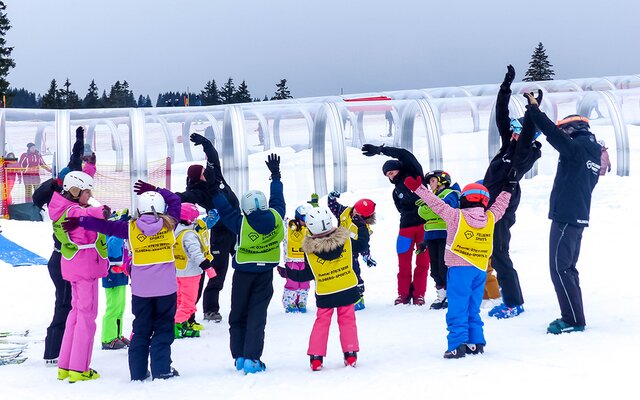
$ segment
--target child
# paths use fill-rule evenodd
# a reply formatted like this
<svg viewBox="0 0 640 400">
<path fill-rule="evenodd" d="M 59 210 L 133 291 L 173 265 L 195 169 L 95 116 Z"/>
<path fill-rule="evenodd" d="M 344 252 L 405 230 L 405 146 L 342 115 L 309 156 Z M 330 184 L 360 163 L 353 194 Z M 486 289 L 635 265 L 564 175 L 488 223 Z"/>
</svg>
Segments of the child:
<svg viewBox="0 0 640 400">
<path fill-rule="evenodd" d="M 288 230 L 283 242 L 283 258 L 287 267 L 294 270 L 300 270 L 304 269 L 304 253 L 302 250 L 302 240 L 309 234 L 305 224 L 307 209 L 306 205 L 302 205 L 296 208 L 294 219 L 290 219 L 284 220 Z M 286 313 L 296 313 L 294 312 L 306 313 L 306 308 L 309 286 L 309 282 L 297 282 L 287 278 L 285 285 L 282 302 Z"/>
<path fill-rule="evenodd" d="M 104 236 L 79 228 L 64 230 L 61 225 L 65 219 L 74 219 L 91 216 L 100 220 L 105 218 L 103 208 L 89 207 L 89 201 L 92 195 L 93 179 L 89 174 L 78 171 L 71 171 L 64 177 L 62 193 L 54 192 L 49 205 L 49 215 L 53 223 L 54 234 L 61 243 L 61 270 L 63 279 L 70 282 L 72 294 L 72 308 L 67 318 L 58 363 L 58 380 L 68 379 L 72 383 L 83 380 L 99 379 L 100 375 L 90 367 L 98 306 L 98 278 L 106 276 L 109 265 L 107 258 L 106 240 Z"/>
<path fill-rule="evenodd" d="M 204 271 L 212 268 L 211 262 L 213 258 L 209 251 L 209 240 L 205 241 L 196 231 L 199 212 L 198 208 L 192 203 L 181 203 L 180 222 L 176 229 L 176 243 L 174 249 L 178 288 L 177 295 L 177 307 L 175 317 L 175 338 L 194 337 L 199 337 L 202 326 L 196 323 L 189 323 L 190 316 L 195 313 L 197 309 L 196 305 L 200 280 Z M 209 236 L 206 228 L 202 230 Z"/>
<path fill-rule="evenodd" d="M 357 233 L 358 229 L 352 222 L 353 215 L 360 215 L 364 219 L 370 235 L 372 232 L 369 226 L 375 224 L 376 219 L 375 212 L 375 203 L 369 199 L 361 199 L 356 202 L 353 207 L 347 207 L 339 203 L 336 199 L 340 197 L 340 192 L 334 191 L 328 195 L 328 206 L 332 213 L 338 220 L 340 226 L 346 227 L 349 231 L 352 238 L 357 239 Z M 360 298 L 355 304 L 355 311 L 364 310 L 365 306 L 363 295 L 365 290 L 360 267 L 358 260 L 358 252 L 353 252 L 353 267 L 358 279 L 358 287 L 360 294 Z M 363 259 L 369 268 L 377 265 L 375 260 L 371 257 L 369 246 L 361 252 Z"/>
<path fill-rule="evenodd" d="M 483 332 L 483 323 L 480 316 L 480 305 L 482 300 L 486 278 L 487 263 L 492 252 L 494 223 L 501 218 L 509 204 L 511 193 L 519 183 L 509 174 L 510 179 L 488 212 L 489 194 L 487 188 L 480 184 L 474 183 L 466 185 L 461 195 L 459 210 L 451 207 L 422 185 L 421 178 L 406 177 L 405 185 L 419 196 L 447 224 L 447 231 L 445 261 L 449 268 L 448 273 L 447 292 L 449 304 L 446 317 L 448 332 L 448 348 L 444 355 L 447 359 L 463 357 L 467 354 L 482 354 L 486 343 Z"/>
<path fill-rule="evenodd" d="M 611 164 L 608 152 L 608 148 L 606 147 L 605 142 L 604 140 L 599 140 L 598 142 L 601 146 L 601 158 L 599 174 L 600 176 L 604 176 L 606 173 L 611 171 Z"/>
<path fill-rule="evenodd" d="M 124 264 L 130 260 L 130 257 L 123 257 L 127 252 L 124 239 L 112 236 L 107 237 L 107 248 L 110 267 L 107 277 L 102 278 L 102 285 L 105 290 L 106 300 L 106 309 L 102 321 L 102 350 L 116 350 L 128 347 L 130 341 L 122 335 L 122 323 L 126 301 L 126 288 L 128 284 L 128 277 L 125 272 Z M 128 221 L 129 217 L 128 210 L 125 209 L 119 217 L 116 213 L 110 220 L 121 220 Z"/>
<path fill-rule="evenodd" d="M 297 281 L 308 281 L 314 279 L 316 283 L 316 293 L 317 315 L 310 337 L 308 351 L 312 371 L 322 370 L 323 359 L 327 351 L 327 344 L 333 310 L 337 309 L 340 336 L 345 366 L 355 367 L 359 348 L 354 304 L 361 297 L 357 287 L 358 281 L 353 266 L 353 255 L 366 249 L 369 241 L 369 232 L 365 222 L 360 215 L 354 215 L 351 220 L 358 228 L 357 239 L 352 238 L 346 227 L 341 226 L 336 228 L 329 210 L 323 207 L 309 209 L 305 220 L 311 236 L 304 237 L 302 245 L 305 256 L 305 269 L 295 270 L 288 267 L 278 269 L 281 276 Z"/>
<path fill-rule="evenodd" d="M 429 253 L 431 266 L 431 276 L 436 284 L 437 296 L 436 300 L 431 304 L 430 308 L 435 310 L 444 309 L 448 306 L 446 293 L 447 269 L 444 258 L 447 233 L 447 224 L 420 199 L 415 204 L 419 206 L 418 213 L 426 222 L 424 226 L 425 232 L 424 236 L 426 248 Z M 440 170 L 435 170 L 428 172 L 425 176 L 425 181 L 428 185 L 430 190 L 439 198 L 453 208 L 459 208 L 459 187 L 456 182 L 452 188 L 451 185 L 452 181 L 450 176 L 447 172 Z"/>
<path fill-rule="evenodd" d="M 87 217 L 68 219 L 65 230 L 78 225 L 88 230 L 97 231 L 109 235 L 127 239 L 132 253 L 131 271 L 132 311 L 134 315 L 132 340 L 129 346 L 129 368 L 132 381 L 141 381 L 151 376 L 155 379 L 168 379 L 179 375 L 177 371 L 171 367 L 171 345 L 174 340 L 174 323 L 177 299 L 177 286 L 173 247 L 175 242 L 174 229 L 180 218 L 180 198 L 166 189 L 158 188 L 141 180 L 134 183 L 134 192 L 138 194 L 136 217 L 130 221 L 105 221 Z M 151 371 L 148 371 L 149 355 L 151 359 Z"/>
</svg>

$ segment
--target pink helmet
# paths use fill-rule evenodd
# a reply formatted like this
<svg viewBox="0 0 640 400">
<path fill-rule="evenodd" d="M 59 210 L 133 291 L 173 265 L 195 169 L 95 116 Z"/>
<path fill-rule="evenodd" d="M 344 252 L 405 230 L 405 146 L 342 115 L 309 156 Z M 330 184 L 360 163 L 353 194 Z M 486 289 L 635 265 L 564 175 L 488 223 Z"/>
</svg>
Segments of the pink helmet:
<svg viewBox="0 0 640 400">
<path fill-rule="evenodd" d="M 197 219 L 199 215 L 199 212 L 198 207 L 191 203 L 182 203 L 181 206 L 180 219 L 185 221 L 188 223 L 192 223 Z"/>
</svg>

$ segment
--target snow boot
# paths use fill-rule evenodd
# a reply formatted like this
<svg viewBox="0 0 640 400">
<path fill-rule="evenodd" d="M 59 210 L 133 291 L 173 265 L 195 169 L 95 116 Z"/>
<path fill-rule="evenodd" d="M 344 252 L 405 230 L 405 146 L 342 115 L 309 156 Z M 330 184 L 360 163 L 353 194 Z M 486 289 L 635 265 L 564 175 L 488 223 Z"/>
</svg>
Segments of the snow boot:
<svg viewBox="0 0 640 400">
<path fill-rule="evenodd" d="M 266 370 L 266 366 L 263 362 L 259 360 L 246 359 L 244 360 L 243 369 L 245 374 L 255 373 L 264 371 Z"/>
<path fill-rule="evenodd" d="M 523 305 L 519 305 L 514 307 L 509 307 L 505 305 L 505 306 L 497 311 L 493 316 L 497 318 L 498 319 L 503 319 L 512 318 L 517 316 L 523 313 L 524 311 Z"/>
<path fill-rule="evenodd" d="M 246 360 L 242 357 L 238 357 L 234 362 L 236 370 L 238 371 L 242 371 L 244 366 L 244 361 Z"/>
<path fill-rule="evenodd" d="M 75 383 L 81 381 L 94 380 L 100 378 L 100 376 L 98 372 L 90 368 L 88 371 L 81 372 L 70 370 L 68 371 L 69 375 L 69 383 Z"/>
<path fill-rule="evenodd" d="M 179 372 L 175 369 L 176 368 L 171 367 L 169 372 L 164 374 L 161 374 L 152 378 L 154 379 L 152 380 L 159 379 L 165 380 L 180 376 Z"/>
<path fill-rule="evenodd" d="M 408 296 L 405 297 L 405 296 L 400 295 L 395 299 L 394 304 L 395 305 L 409 304 L 410 300 L 410 297 Z"/>
<path fill-rule="evenodd" d="M 58 368 L 57 375 L 57 379 L 60 380 L 64 380 L 68 378 L 69 376 L 69 371 L 68 369 Z"/>
<path fill-rule="evenodd" d="M 345 366 L 356 367 L 357 357 L 357 352 L 353 351 L 354 352 L 345 352 L 344 355 L 344 362 Z"/>
<path fill-rule="evenodd" d="M 307 312 L 306 303 L 304 302 L 298 302 L 297 306 L 298 310 L 298 312 L 302 313 L 306 313 Z"/>
<path fill-rule="evenodd" d="M 102 350 L 116 350 L 123 349 L 127 348 L 127 344 L 120 339 L 121 338 L 116 338 L 109 342 L 103 342 L 102 345 Z"/>
<path fill-rule="evenodd" d="M 213 321 L 217 323 L 221 322 L 223 320 L 222 319 L 221 315 L 217 312 L 206 312 L 205 314 L 204 312 L 203 319 L 206 321 Z"/>
<path fill-rule="evenodd" d="M 323 365 L 323 356 L 311 355 L 310 358 L 310 366 L 313 372 L 314 371 L 318 371 L 322 369 Z"/>
<path fill-rule="evenodd" d="M 437 297 L 435 301 L 431 304 L 430 308 L 431 310 L 435 310 L 446 309 L 448 306 L 446 291 L 446 289 L 442 288 L 438 289 L 437 290 Z"/>
<path fill-rule="evenodd" d="M 452 359 L 461 358 L 465 357 L 467 349 L 467 345 L 465 344 L 461 344 L 455 349 L 446 351 L 443 356 L 446 359 Z"/>
<path fill-rule="evenodd" d="M 466 354 L 470 354 L 475 355 L 484 353 L 484 345 L 482 344 L 466 344 Z"/>
<path fill-rule="evenodd" d="M 565 322 L 561 319 L 557 319 L 550 323 L 547 329 L 547 333 L 558 335 L 558 334 L 576 332 L 581 332 L 585 330 L 585 325 L 579 326 L 572 326 Z"/>
<path fill-rule="evenodd" d="M 413 299 L 413 304 L 418 306 L 422 306 L 426 304 L 424 297 L 425 296 L 418 296 Z"/>
</svg>

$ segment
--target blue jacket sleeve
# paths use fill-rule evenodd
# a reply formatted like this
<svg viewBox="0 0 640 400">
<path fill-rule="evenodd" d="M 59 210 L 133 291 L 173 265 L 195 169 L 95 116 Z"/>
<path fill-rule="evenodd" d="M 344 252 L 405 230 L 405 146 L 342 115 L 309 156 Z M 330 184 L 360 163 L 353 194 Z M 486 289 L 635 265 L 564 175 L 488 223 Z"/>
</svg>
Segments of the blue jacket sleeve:
<svg viewBox="0 0 640 400">
<path fill-rule="evenodd" d="M 283 220 L 285 215 L 286 209 L 286 205 L 283 193 L 283 185 L 280 179 L 275 179 L 271 181 L 270 189 L 269 208 L 272 208 L 277 211 Z"/>
<path fill-rule="evenodd" d="M 220 216 L 220 221 L 231 231 L 236 234 L 239 234 L 241 229 L 243 216 L 239 208 L 232 206 L 229 202 L 224 193 L 220 192 L 213 197 L 213 203 L 215 207 L 218 211 Z"/>
</svg>

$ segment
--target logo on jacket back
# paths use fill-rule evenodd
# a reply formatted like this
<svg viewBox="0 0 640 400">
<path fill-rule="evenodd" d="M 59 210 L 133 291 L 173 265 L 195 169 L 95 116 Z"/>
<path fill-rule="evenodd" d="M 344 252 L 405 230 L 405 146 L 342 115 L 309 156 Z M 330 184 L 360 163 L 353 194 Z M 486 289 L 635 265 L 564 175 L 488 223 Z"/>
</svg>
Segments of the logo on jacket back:
<svg viewBox="0 0 640 400">
<path fill-rule="evenodd" d="M 591 172 L 597 175 L 598 175 L 601 168 L 600 164 L 597 163 L 590 160 L 587 160 L 586 165 L 587 169 L 591 170 Z"/>
</svg>

